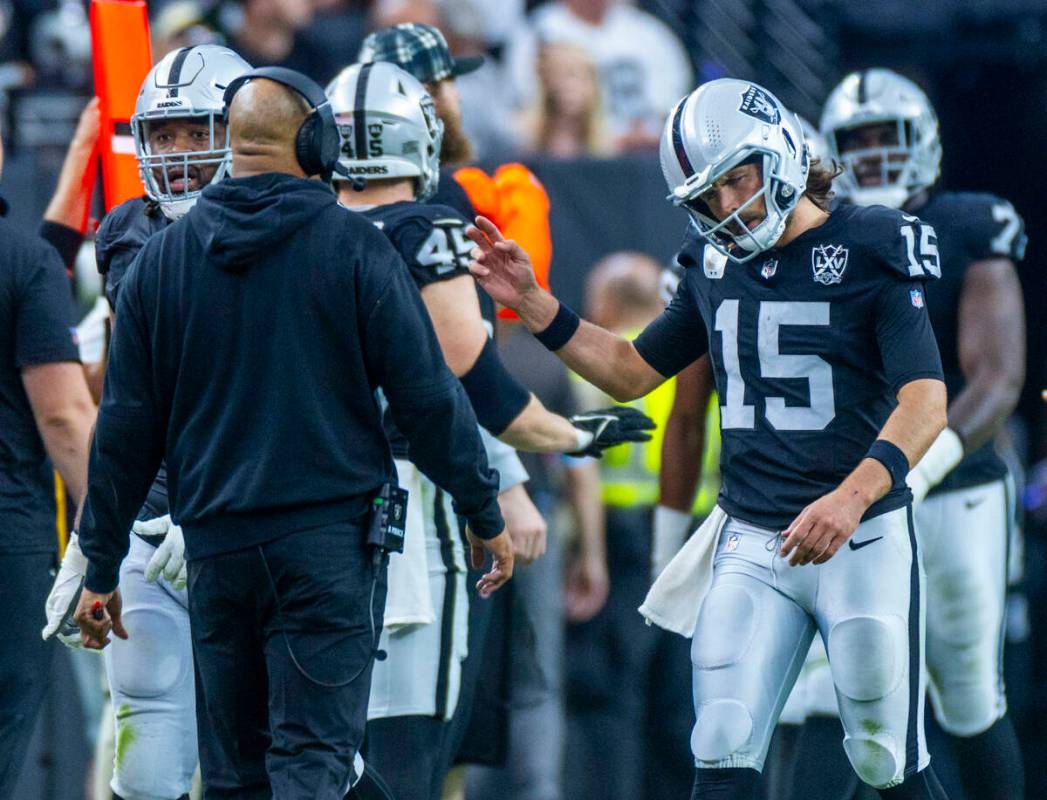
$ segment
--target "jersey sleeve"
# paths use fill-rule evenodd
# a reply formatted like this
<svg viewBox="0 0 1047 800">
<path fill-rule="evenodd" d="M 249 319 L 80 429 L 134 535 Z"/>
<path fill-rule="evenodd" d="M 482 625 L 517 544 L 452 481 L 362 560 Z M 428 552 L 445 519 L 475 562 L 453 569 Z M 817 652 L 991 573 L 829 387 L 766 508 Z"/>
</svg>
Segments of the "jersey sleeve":
<svg viewBox="0 0 1047 800">
<path fill-rule="evenodd" d="M 1023 260 L 1027 239 L 1023 220 L 1011 203 L 993 195 L 977 195 L 969 198 L 962 212 L 962 228 L 966 234 L 967 251 L 972 262 L 993 258 L 1008 258 L 1015 262 Z"/>
<path fill-rule="evenodd" d="M 23 256 L 16 300 L 15 329 L 15 363 L 18 368 L 50 363 L 79 361 L 76 331 L 76 312 L 67 275 L 57 251 L 41 242 L 38 247 Z"/>
<path fill-rule="evenodd" d="M 424 213 L 413 217 L 397 226 L 391 233 L 390 237 L 395 247 L 402 255 L 417 286 L 421 288 L 432 283 L 449 280 L 469 273 L 470 252 L 473 245 L 465 234 L 467 224 L 458 212 L 445 206 L 424 206 Z"/>
<path fill-rule="evenodd" d="M 926 305 L 922 283 L 892 281 L 881 288 L 876 305 L 876 334 L 885 374 L 893 395 L 905 384 L 918 379 L 943 379 L 940 355 Z"/>
<path fill-rule="evenodd" d="M 708 351 L 708 337 L 691 284 L 691 275 L 685 275 L 666 310 L 643 330 L 633 344 L 643 359 L 660 374 L 667 378 L 672 377 Z"/>
<path fill-rule="evenodd" d="M 864 215 L 859 222 L 867 237 L 868 246 L 874 257 L 892 278 L 906 282 L 935 280 L 941 276 L 941 269 L 937 237 L 933 227 L 914 216 L 900 211 L 877 206 L 864 209 Z"/>
</svg>

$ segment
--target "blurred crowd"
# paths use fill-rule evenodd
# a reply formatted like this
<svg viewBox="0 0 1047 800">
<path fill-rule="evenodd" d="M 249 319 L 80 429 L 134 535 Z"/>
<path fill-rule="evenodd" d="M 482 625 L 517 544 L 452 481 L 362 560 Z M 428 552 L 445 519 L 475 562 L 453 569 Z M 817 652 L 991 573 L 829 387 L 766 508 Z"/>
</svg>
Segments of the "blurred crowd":
<svg viewBox="0 0 1047 800">
<path fill-rule="evenodd" d="M 563 157 L 602 156 L 655 147 L 664 116 L 675 101 L 692 87 L 693 67 L 684 44 L 674 32 L 682 28 L 689 3 L 678 0 L 633 3 L 616 0 L 297 0 L 158 0 L 148 3 L 155 60 L 181 45 L 209 43 L 228 44 L 254 66 L 282 65 L 304 72 L 323 84 L 354 59 L 367 32 L 406 21 L 422 22 L 441 27 L 455 56 L 485 54 L 484 67 L 458 82 L 467 130 L 481 160 L 506 153 L 540 153 Z M 71 95 L 88 96 L 92 76 L 90 38 L 86 6 L 82 0 L 3 0 L 0 4 L 0 94 L 13 100 L 9 113 L 23 144 L 41 144 L 66 141 L 75 121 L 76 104 L 67 102 Z"/>
</svg>

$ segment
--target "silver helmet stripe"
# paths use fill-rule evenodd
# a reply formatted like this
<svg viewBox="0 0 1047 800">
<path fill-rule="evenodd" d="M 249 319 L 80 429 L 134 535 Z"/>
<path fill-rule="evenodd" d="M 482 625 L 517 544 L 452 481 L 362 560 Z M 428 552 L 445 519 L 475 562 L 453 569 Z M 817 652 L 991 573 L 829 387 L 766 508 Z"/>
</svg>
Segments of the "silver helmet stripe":
<svg viewBox="0 0 1047 800">
<path fill-rule="evenodd" d="M 370 73 L 374 62 L 365 64 L 361 67 L 356 86 L 354 102 L 354 131 L 356 158 L 361 159 L 368 159 L 366 120 L 366 107 L 367 89 Z"/>
<path fill-rule="evenodd" d="M 172 62 L 167 81 L 169 97 L 177 97 L 182 70 L 185 62 L 193 47 L 186 47 L 179 50 Z"/>
</svg>

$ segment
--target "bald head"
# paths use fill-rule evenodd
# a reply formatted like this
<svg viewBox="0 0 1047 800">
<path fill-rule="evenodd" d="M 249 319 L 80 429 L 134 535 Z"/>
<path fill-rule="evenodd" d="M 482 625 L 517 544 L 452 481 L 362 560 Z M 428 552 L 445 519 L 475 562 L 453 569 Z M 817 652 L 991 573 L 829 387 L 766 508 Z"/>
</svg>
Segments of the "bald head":
<svg viewBox="0 0 1047 800">
<path fill-rule="evenodd" d="M 295 139 L 301 125 L 311 111 L 309 104 L 294 90 L 277 82 L 262 78 L 254 78 L 236 92 L 229 110 L 229 127 L 233 166 L 232 173 L 236 178 L 268 172 L 279 172 L 300 176 L 304 174 L 295 156 Z"/>
<path fill-rule="evenodd" d="M 621 251 L 607 256 L 595 265 L 587 278 L 586 291 L 590 318 L 599 325 L 613 329 L 645 325 L 662 311 L 662 304 L 659 291 L 660 286 L 661 266 L 651 257 L 639 252 Z"/>
</svg>

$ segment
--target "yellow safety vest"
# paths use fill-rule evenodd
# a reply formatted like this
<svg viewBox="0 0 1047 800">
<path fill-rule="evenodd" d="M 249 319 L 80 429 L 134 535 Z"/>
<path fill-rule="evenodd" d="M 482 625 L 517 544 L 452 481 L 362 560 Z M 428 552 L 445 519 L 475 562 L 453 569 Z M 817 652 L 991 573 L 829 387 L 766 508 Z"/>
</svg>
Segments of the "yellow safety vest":
<svg viewBox="0 0 1047 800">
<path fill-rule="evenodd" d="M 620 446 L 606 451 L 600 461 L 602 496 L 605 505 L 622 508 L 656 505 L 659 495 L 659 477 L 665 425 L 673 406 L 676 389 L 676 379 L 670 379 L 645 396 L 627 404 L 643 412 L 656 423 L 657 428 L 648 442 Z M 719 464 L 720 446 L 719 407 L 715 394 L 710 400 L 706 418 L 706 436 L 702 462 L 701 478 L 692 511 L 696 516 L 705 516 L 713 510 L 719 490 Z M 573 373 L 571 378 L 578 382 L 579 394 L 590 408 L 612 402 Z M 640 331 L 632 331 L 625 334 L 626 338 L 634 338 Z"/>
</svg>

